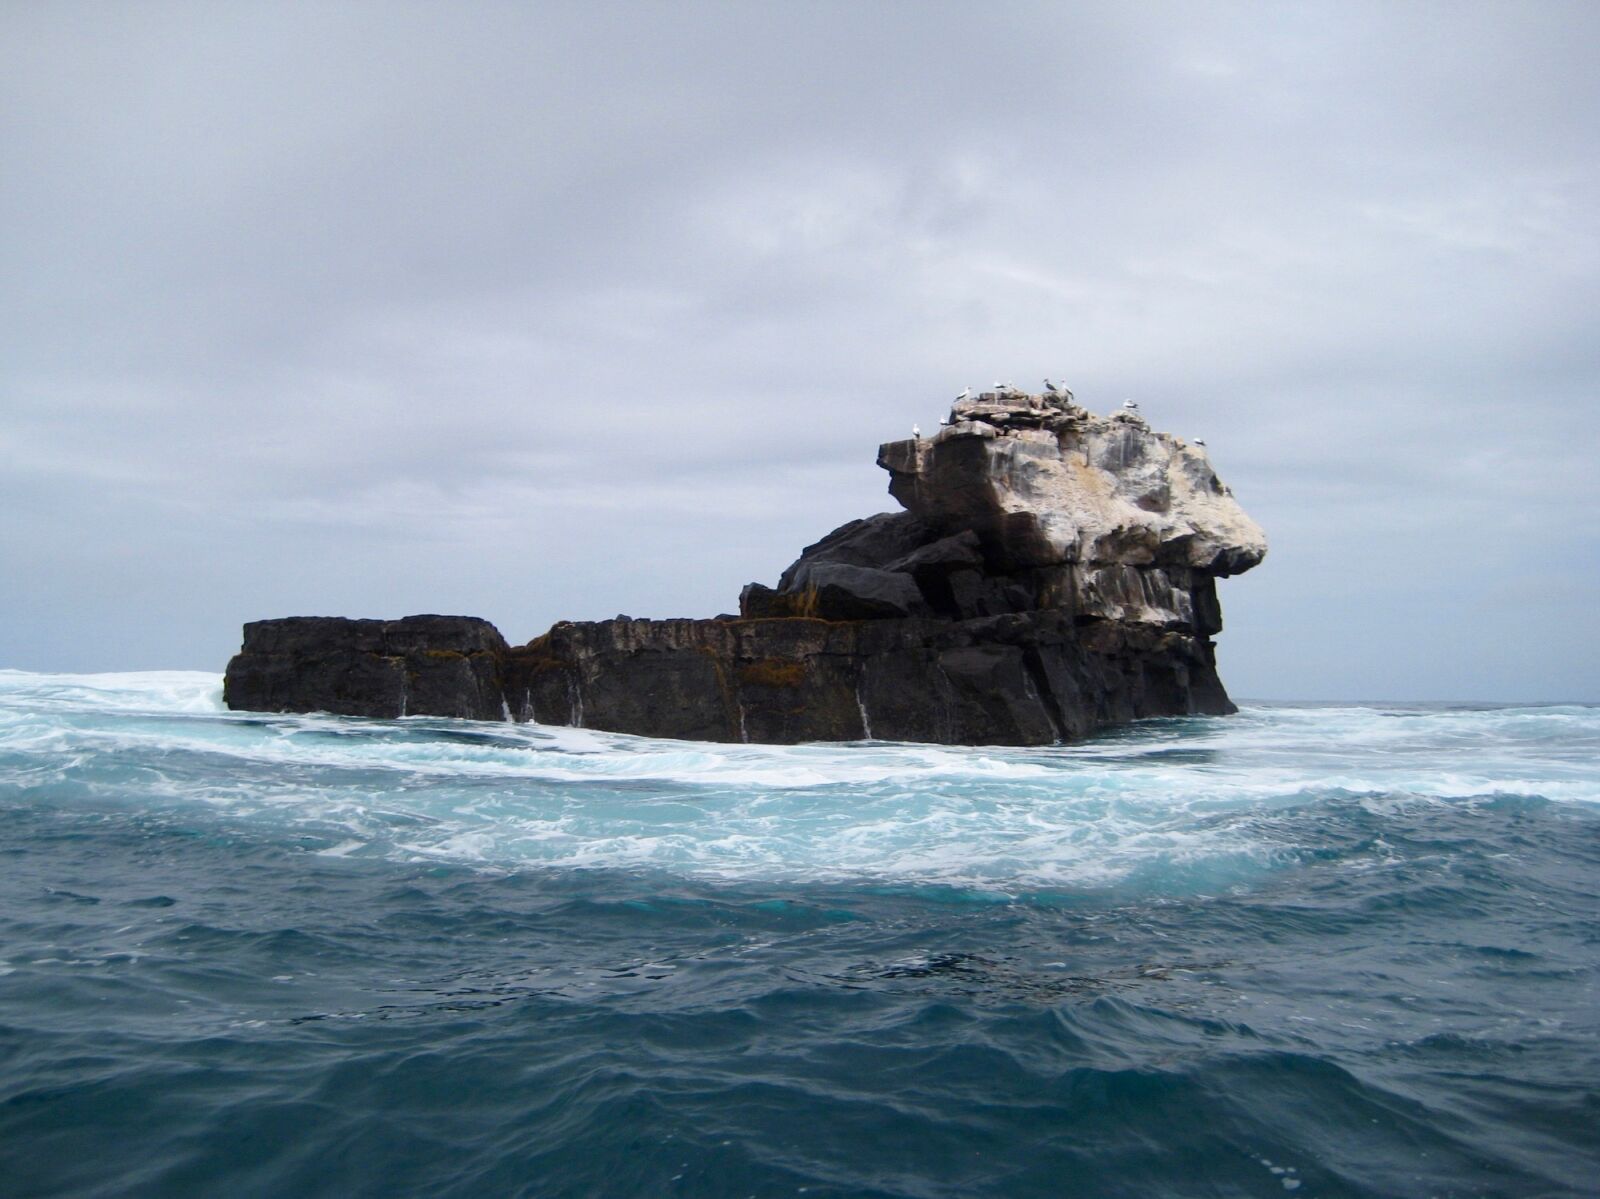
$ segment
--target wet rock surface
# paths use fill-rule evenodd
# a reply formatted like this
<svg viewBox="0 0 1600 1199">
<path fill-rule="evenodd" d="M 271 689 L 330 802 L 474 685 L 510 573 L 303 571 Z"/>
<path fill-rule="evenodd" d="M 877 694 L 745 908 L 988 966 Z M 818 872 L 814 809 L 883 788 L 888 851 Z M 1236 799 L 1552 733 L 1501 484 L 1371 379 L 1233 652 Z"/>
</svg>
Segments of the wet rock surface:
<svg viewBox="0 0 1600 1199">
<path fill-rule="evenodd" d="M 995 744 L 1038 744 L 1079 738 L 1098 727 L 1148 716 L 1231 711 L 1205 640 L 1149 626 L 1082 627 L 1064 611 L 1050 610 L 958 621 L 930 618 L 839 621 L 800 617 L 564 623 L 509 656 L 505 677 L 509 705 L 515 719 L 696 740 L 770 742 L 872 739 Z"/>
<path fill-rule="evenodd" d="M 526 720 L 693 740 L 781 742 L 875 738 L 949 743 L 1038 744 L 1079 738 L 1100 727 L 1149 716 L 1226 713 L 1234 710 L 1217 675 L 1211 637 L 1222 629 L 1215 578 L 1249 569 L 1265 556 L 1265 538 L 1214 473 L 1202 447 L 1151 430 L 1135 410 L 1097 417 L 1061 395 L 1000 392 L 958 402 L 937 434 L 883 445 L 878 458 L 904 511 L 853 520 L 804 550 L 773 587 L 753 582 L 742 591 L 737 618 L 561 622 L 527 645 L 512 649 L 487 622 L 464 617 L 411 617 L 397 621 L 292 618 L 247 624 L 244 646 L 228 667 L 224 697 L 230 707 L 392 717 L 409 714 Z"/>
<path fill-rule="evenodd" d="M 230 708 L 272 711 L 324 711 L 341 715 L 374 716 L 434 715 L 481 719 L 504 718 L 503 670 L 509 646 L 491 623 L 474 617 L 419 615 L 396 620 L 296 617 L 246 623 L 241 651 L 229 662 L 224 681 L 224 701 Z"/>
</svg>

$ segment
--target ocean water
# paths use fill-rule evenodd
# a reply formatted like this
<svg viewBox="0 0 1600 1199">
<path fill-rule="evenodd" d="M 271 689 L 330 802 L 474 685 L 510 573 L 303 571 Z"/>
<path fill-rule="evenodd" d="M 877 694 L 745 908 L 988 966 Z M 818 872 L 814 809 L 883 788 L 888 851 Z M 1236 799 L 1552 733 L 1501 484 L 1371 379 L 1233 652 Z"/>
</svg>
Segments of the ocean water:
<svg viewBox="0 0 1600 1199">
<path fill-rule="evenodd" d="M 962 749 L 916 745 L 706 746 L 534 726 L 227 713 L 214 674 L 53 675 L 0 673 L 0 1196 L 1546 1196 L 1600 1194 L 1600 712 L 1589 707 L 1247 705 L 1237 717 L 1151 721 L 1082 745 L 1042 749 Z"/>
</svg>

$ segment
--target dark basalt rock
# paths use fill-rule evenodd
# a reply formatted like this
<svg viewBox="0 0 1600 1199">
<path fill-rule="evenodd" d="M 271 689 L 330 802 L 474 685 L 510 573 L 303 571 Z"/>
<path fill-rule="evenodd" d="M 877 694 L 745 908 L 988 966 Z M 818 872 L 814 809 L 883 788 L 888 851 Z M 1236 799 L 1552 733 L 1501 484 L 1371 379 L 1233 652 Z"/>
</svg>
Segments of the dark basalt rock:
<svg viewBox="0 0 1600 1199">
<path fill-rule="evenodd" d="M 511 651 L 506 670 L 507 695 L 514 718 L 692 740 L 776 742 L 882 739 L 977 744 L 1036 744 L 1080 738 L 1100 726 L 1149 716 L 1232 713 L 1206 639 L 1142 626 L 1081 628 L 1063 611 L 1037 611 L 973 620 L 907 619 L 836 622 L 803 618 L 560 623 L 528 646 Z"/>
<path fill-rule="evenodd" d="M 296 617 L 246 623 L 242 650 L 229 662 L 224 681 L 224 701 L 230 708 L 269 711 L 322 711 L 342 715 L 393 717 L 408 715 L 451 716 L 485 720 L 505 717 L 503 671 L 509 647 L 491 623 L 472 617 L 419 615 L 397 620 Z"/>
<path fill-rule="evenodd" d="M 818 564 L 805 572 L 803 587 L 815 593 L 814 615 L 827 620 L 865 620 L 911 616 L 928 611 L 913 577 L 907 574 L 835 562 Z"/>
<path fill-rule="evenodd" d="M 804 549 L 799 559 L 782 573 L 778 587 L 780 592 L 791 592 L 803 588 L 806 574 L 818 564 L 833 563 L 864 567 L 881 567 L 914 551 L 937 537 L 935 532 L 909 513 L 882 513 L 869 517 L 851 521 L 836 529 L 818 542 Z"/>
<path fill-rule="evenodd" d="M 778 742 L 872 738 L 950 743 L 1037 744 L 1080 738 L 1099 727 L 1151 716 L 1233 712 L 1216 670 L 1211 637 L 1223 627 L 1214 578 L 1253 567 L 1265 554 L 1265 542 L 1196 447 L 1151 431 L 1133 411 L 1097 418 L 1062 397 L 1003 394 L 958 404 L 938 435 L 883 446 L 878 457 L 906 511 L 853 520 L 806 549 L 772 588 L 754 582 L 742 590 L 737 618 L 561 622 L 525 646 L 510 649 L 492 625 L 469 617 L 416 616 L 394 621 L 299 618 L 253 622 L 226 674 L 224 699 L 233 708 L 381 716 L 426 715 L 525 720 L 692 740 Z"/>
</svg>

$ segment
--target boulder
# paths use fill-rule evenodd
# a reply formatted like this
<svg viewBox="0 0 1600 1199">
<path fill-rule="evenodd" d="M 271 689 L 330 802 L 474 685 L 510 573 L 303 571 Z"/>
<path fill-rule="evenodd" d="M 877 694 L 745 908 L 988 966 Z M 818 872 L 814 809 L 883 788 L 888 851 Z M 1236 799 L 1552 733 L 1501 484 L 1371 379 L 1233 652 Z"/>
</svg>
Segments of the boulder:
<svg viewBox="0 0 1600 1199">
<path fill-rule="evenodd" d="M 812 567 L 826 563 L 868 567 L 881 567 L 936 539 L 939 535 L 909 513 L 883 513 L 849 522 L 803 550 L 799 558 L 784 571 L 780 578 L 777 590 L 787 593 L 803 589 L 806 575 Z"/>
<path fill-rule="evenodd" d="M 915 581 L 909 574 L 835 562 L 824 562 L 807 566 L 796 586 L 815 595 L 814 615 L 829 620 L 868 620 L 901 617 L 922 614 L 928 610 Z"/>
</svg>

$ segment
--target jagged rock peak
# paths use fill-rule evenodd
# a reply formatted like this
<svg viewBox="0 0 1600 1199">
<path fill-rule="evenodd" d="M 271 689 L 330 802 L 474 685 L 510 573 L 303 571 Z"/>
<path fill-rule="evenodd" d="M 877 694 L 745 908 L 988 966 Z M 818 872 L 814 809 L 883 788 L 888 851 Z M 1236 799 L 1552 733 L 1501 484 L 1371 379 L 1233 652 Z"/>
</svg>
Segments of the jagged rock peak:
<svg viewBox="0 0 1600 1199">
<path fill-rule="evenodd" d="M 1000 433 L 1021 428 L 1036 428 L 1086 415 L 1085 410 L 1076 404 L 1070 391 L 1034 394 L 1008 389 L 980 393 L 974 397 L 958 399 L 953 405 L 944 427 L 936 437 L 944 436 L 964 423 L 986 423 Z"/>
<path fill-rule="evenodd" d="M 924 524 L 946 533 L 968 528 L 977 531 L 991 560 L 1026 567 L 1066 563 L 1186 566 L 1219 575 L 1237 574 L 1258 564 L 1266 554 L 1266 538 L 1215 473 L 1204 447 L 1152 429 L 1135 407 L 1104 416 L 1093 414 L 1064 395 L 993 392 L 956 402 L 947 424 L 931 437 L 888 443 L 880 448 L 878 463 L 891 474 L 890 493 Z"/>
<path fill-rule="evenodd" d="M 1002 389 L 959 398 L 936 434 L 883 445 L 877 462 L 891 473 L 890 492 L 907 510 L 848 523 L 808 548 L 772 589 L 753 583 L 741 599 L 745 616 L 811 615 L 833 620 L 928 616 L 962 619 L 1062 608 L 1082 619 L 1129 620 L 1208 636 L 1222 627 L 1214 579 L 1252 568 L 1266 553 L 1265 537 L 1216 475 L 1203 448 L 1152 430 L 1133 403 L 1102 417 L 1077 404 L 1067 390 L 1037 394 Z"/>
</svg>

